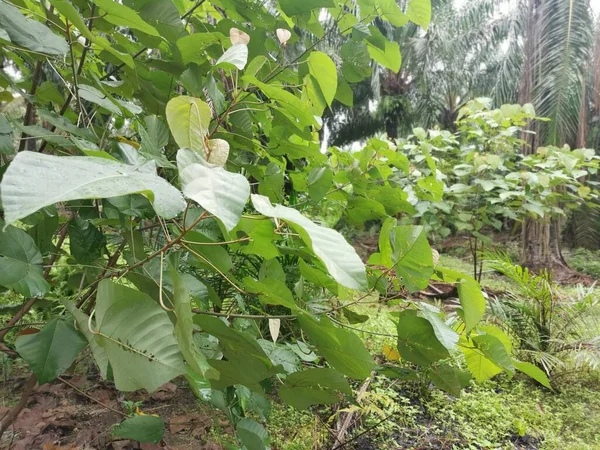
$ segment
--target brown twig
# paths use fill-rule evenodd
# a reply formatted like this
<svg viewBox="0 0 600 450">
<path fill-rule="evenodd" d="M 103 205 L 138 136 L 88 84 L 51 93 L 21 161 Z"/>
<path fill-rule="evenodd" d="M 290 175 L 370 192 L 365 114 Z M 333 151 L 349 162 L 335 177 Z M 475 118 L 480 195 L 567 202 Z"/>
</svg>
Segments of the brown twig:
<svg viewBox="0 0 600 450">
<path fill-rule="evenodd" d="M 23 391 L 21 397 L 19 401 L 8 413 L 2 420 L 0 423 L 0 439 L 4 432 L 11 426 L 27 403 L 30 395 L 35 387 L 37 383 L 35 375 L 31 374 L 25 383 Z"/>
<path fill-rule="evenodd" d="M 32 98 L 35 95 L 40 81 L 42 70 L 42 65 L 43 63 L 40 59 L 36 64 L 32 78 L 32 83 L 31 88 L 29 94 Z M 35 116 L 35 107 L 31 100 L 26 100 L 27 104 L 26 111 L 24 116 L 23 125 L 28 126 L 32 124 L 34 120 Z M 28 143 L 32 138 L 35 142 L 35 138 L 31 137 L 27 137 L 27 134 L 24 130 L 22 133 L 18 151 L 23 151 Z"/>
<path fill-rule="evenodd" d="M 125 417 L 129 417 L 124 413 L 123 412 L 113 408 L 96 399 L 80 389 L 68 381 L 61 377 L 58 377 L 58 380 L 69 386 L 80 394 L 98 404 L 105 408 Z"/>
</svg>

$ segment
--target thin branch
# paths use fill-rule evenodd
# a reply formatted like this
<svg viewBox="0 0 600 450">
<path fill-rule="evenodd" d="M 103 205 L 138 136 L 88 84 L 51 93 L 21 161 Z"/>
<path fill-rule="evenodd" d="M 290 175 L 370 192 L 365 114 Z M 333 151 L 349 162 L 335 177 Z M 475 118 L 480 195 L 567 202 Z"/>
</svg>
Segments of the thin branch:
<svg viewBox="0 0 600 450">
<path fill-rule="evenodd" d="M 4 337 L 12 327 L 18 323 L 21 319 L 33 306 L 37 302 L 38 298 L 30 298 L 24 305 L 5 325 L 5 327 L 0 330 L 0 341 L 2 341 Z M 67 231 L 66 223 L 59 233 L 59 239 L 56 246 L 56 253 L 53 253 L 50 258 L 47 266 L 42 276 L 47 279 L 49 275 L 51 268 L 57 257 L 60 249 L 64 242 Z M 4 350 L 1 347 L 0 350 Z"/>
<path fill-rule="evenodd" d="M 68 381 L 61 377 L 58 377 L 58 380 L 69 386 L 83 396 L 89 399 L 105 408 L 125 417 L 129 417 L 124 413 L 123 412 L 113 408 L 96 399 L 83 391 Z"/>
<path fill-rule="evenodd" d="M 36 93 L 37 89 L 40 82 L 42 71 L 42 61 L 37 61 L 34 72 L 32 78 L 32 83 L 30 91 L 28 96 L 33 97 Z M 35 118 L 35 107 L 31 100 L 26 99 L 27 105 L 23 123 L 24 126 L 28 126 L 32 124 Z M 35 137 L 28 137 L 27 133 L 23 130 L 21 139 L 19 145 L 18 151 L 24 151 L 28 141 L 32 139 L 35 141 Z"/>
<path fill-rule="evenodd" d="M 35 387 L 37 383 L 35 375 L 31 374 L 25 383 L 23 391 L 21 397 L 19 401 L 0 422 L 0 439 L 5 431 L 11 426 L 27 403 L 30 395 Z"/>
</svg>

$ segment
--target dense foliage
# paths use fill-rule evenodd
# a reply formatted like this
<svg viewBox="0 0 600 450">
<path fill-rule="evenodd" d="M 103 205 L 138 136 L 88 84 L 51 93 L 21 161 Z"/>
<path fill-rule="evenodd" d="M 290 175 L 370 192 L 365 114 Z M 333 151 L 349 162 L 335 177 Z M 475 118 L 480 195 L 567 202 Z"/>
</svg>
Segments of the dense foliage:
<svg viewBox="0 0 600 450">
<path fill-rule="evenodd" d="M 563 205 L 593 194 L 580 180 L 598 165 L 592 151 L 548 147 L 518 158 L 520 128 L 536 116 L 530 105 L 493 109 L 481 99 L 470 103 L 458 116 L 458 134 L 417 128 L 406 141 L 371 140 L 357 153 L 322 148 L 322 116 L 337 102 L 352 106 L 356 87 L 377 70 L 400 71 L 400 45 L 385 36 L 386 27 L 428 27 L 432 8 L 427 0 L 410 0 L 404 9 L 392 0 L 357 0 L 358 9 L 338 0 L 257 2 L 252 0 L 174 1 L 52 0 L 48 3 L 27 0 L 0 3 L 0 53 L 3 59 L 0 126 L 2 228 L 0 235 L 0 285 L 24 299 L 0 333 L 3 339 L 33 307 L 50 302 L 53 315 L 41 329 L 27 329 L 1 351 L 24 360 L 32 371 L 28 386 L 51 382 L 65 372 L 88 345 L 100 373 L 121 391 L 152 390 L 182 375 L 196 396 L 225 412 L 235 428 L 239 449 L 268 449 L 269 437 L 258 419 L 268 407 L 267 392 L 299 410 L 353 397 L 352 383 L 377 373 L 393 378 L 427 380 L 455 396 L 470 382 L 522 371 L 549 389 L 547 374 L 536 365 L 519 359 L 508 334 L 494 325 L 481 323 L 487 303 L 475 278 L 440 266 L 426 236 L 430 228 L 443 235 L 454 230 L 468 230 L 476 241 L 482 239 L 482 227 L 529 214 L 541 218 L 561 214 Z M 376 362 L 352 327 L 369 319 L 352 306 L 385 298 L 399 291 L 414 293 L 426 288 L 432 279 L 456 284 L 461 307 L 447 319 L 437 307 L 407 300 L 394 315 L 398 357 Z M 362 229 L 373 220 L 381 224 L 377 250 L 365 264 L 335 226 L 342 224 Z M 115 427 L 114 436 L 155 443 L 163 437 L 162 418 L 138 415 Z M 339 54 L 325 54 L 320 46 L 334 35 L 343 42 Z M 25 100 L 24 115 L 10 106 Z M 14 418 L 7 415 L 0 428 L 3 432 Z"/>
</svg>

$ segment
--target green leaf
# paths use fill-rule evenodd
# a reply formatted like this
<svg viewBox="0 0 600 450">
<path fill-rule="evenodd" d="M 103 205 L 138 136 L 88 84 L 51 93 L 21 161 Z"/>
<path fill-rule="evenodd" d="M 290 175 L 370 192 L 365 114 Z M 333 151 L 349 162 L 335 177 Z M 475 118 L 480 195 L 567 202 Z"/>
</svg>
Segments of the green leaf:
<svg viewBox="0 0 600 450">
<path fill-rule="evenodd" d="M 335 99 L 347 106 L 352 107 L 354 103 L 354 92 L 350 86 L 344 78 L 338 78 L 338 85 L 335 96 Z"/>
<path fill-rule="evenodd" d="M 327 105 L 331 105 L 337 90 L 337 69 L 331 58 L 324 53 L 317 51 L 312 51 L 307 60 L 309 74 L 316 80 L 320 93 L 323 97 Z"/>
<path fill-rule="evenodd" d="M 460 396 L 461 390 L 468 386 L 472 376 L 467 372 L 458 369 L 447 364 L 440 364 L 442 365 L 435 366 L 428 375 L 432 382 L 439 388 L 456 397 Z"/>
<path fill-rule="evenodd" d="M 255 254 L 268 260 L 279 256 L 280 254 L 277 248 L 273 243 L 278 237 L 274 232 L 275 227 L 272 221 L 268 220 L 255 220 L 247 218 L 242 218 L 232 233 L 238 236 L 248 235 L 252 239 L 240 247 L 243 254 Z"/>
<path fill-rule="evenodd" d="M 227 49 L 223 55 L 216 61 L 215 66 L 217 68 L 236 68 L 239 70 L 243 70 L 247 64 L 248 54 L 248 48 L 246 44 L 238 43 Z"/>
<path fill-rule="evenodd" d="M 13 137 L 13 131 L 11 125 L 3 114 L 0 114 L 0 154 L 5 154 L 10 155 L 14 153 L 15 149 Z"/>
<path fill-rule="evenodd" d="M 94 3 L 103 10 L 107 14 L 102 14 L 102 18 L 113 25 L 122 26 L 138 30 L 151 36 L 155 36 L 160 37 L 160 33 L 153 27 L 144 21 L 137 12 L 126 6 L 116 1 L 110 0 L 93 0 Z"/>
<path fill-rule="evenodd" d="M 194 326 L 190 300 L 189 290 L 185 283 L 183 278 L 174 268 L 169 271 L 173 287 L 173 306 L 176 319 L 175 324 L 175 336 L 184 359 L 192 371 L 207 378 L 218 378 L 218 374 L 208 363 L 205 356 L 197 347 L 193 338 L 194 332 Z"/>
<path fill-rule="evenodd" d="M 113 371 L 116 389 L 127 392 L 143 389 L 152 392 L 165 383 L 176 377 L 185 373 L 185 366 L 174 335 L 174 328 L 166 312 L 149 296 L 139 291 L 115 283 L 109 280 L 102 280 L 98 286 L 96 310 L 97 341 L 105 350 Z"/>
<path fill-rule="evenodd" d="M 250 187 L 246 178 L 242 175 L 226 171 L 224 168 L 208 163 L 198 154 L 186 149 L 180 149 L 177 154 L 177 162 L 182 189 L 185 196 L 192 199 L 209 212 L 222 221 L 228 231 L 232 230 L 238 223 L 250 194 Z"/>
<path fill-rule="evenodd" d="M 194 63 L 201 64 L 208 60 L 205 54 L 205 50 L 210 46 L 219 42 L 224 43 L 229 39 L 224 34 L 217 32 L 209 32 L 205 33 L 196 33 L 183 37 L 177 41 L 177 46 L 181 54 L 182 59 L 185 64 Z"/>
<path fill-rule="evenodd" d="M 293 0 L 279 0 L 280 7 L 285 14 L 289 16 L 300 15 L 312 11 L 313 9 L 335 7 L 333 0 L 307 0 L 303 1 Z"/>
<path fill-rule="evenodd" d="M 104 93 L 96 88 L 95 87 L 83 84 L 79 84 L 78 87 L 78 93 L 81 98 L 88 101 L 100 106 L 105 109 L 120 116 L 123 114 L 120 107 L 116 102 L 112 100 L 112 97 Z"/>
<path fill-rule="evenodd" d="M 240 331 L 231 328 L 218 318 L 200 315 L 196 315 L 193 322 L 201 327 L 204 331 L 218 338 L 221 344 L 223 354 L 228 360 L 211 360 L 210 364 L 220 372 L 220 378 L 211 382 L 212 388 L 221 389 L 237 384 L 241 384 L 255 391 L 262 391 L 259 383 L 274 372 L 272 362 L 254 338 Z"/>
<path fill-rule="evenodd" d="M 490 334 L 485 334 L 472 337 L 472 341 L 485 357 L 500 367 L 510 372 L 514 372 L 514 366 L 511 358 L 505 346 L 499 338 Z"/>
<path fill-rule="evenodd" d="M 290 117 L 294 118 L 294 123 L 301 129 L 307 126 L 317 125 L 311 111 L 307 104 L 300 99 L 284 89 L 260 82 L 254 77 L 246 75 L 244 78 L 245 80 L 261 89 L 270 99 L 276 101 L 280 106 Z"/>
<path fill-rule="evenodd" d="M 113 436 L 118 438 L 127 439 L 144 443 L 158 443 L 164 438 L 164 420 L 160 417 L 149 415 L 136 415 L 136 416 L 126 419 L 115 427 L 112 432 Z"/>
<path fill-rule="evenodd" d="M 334 392 L 316 387 L 290 387 L 284 386 L 279 389 L 279 395 L 284 402 L 299 410 L 304 410 L 313 405 L 324 405 L 336 403 L 340 400 L 338 395 Z"/>
<path fill-rule="evenodd" d="M 68 229 L 71 255 L 76 259 L 78 263 L 85 264 L 90 264 L 100 257 L 106 243 L 106 239 L 104 235 L 99 229 L 95 227 L 88 221 L 84 220 L 77 216 L 69 222 Z"/>
<path fill-rule="evenodd" d="M 441 359 L 449 357 L 449 353 L 446 347 L 438 340 L 433 327 L 427 319 L 406 312 L 400 314 L 397 326 L 398 336 L 398 350 L 402 358 L 417 365 L 424 366 L 428 366 Z"/>
<path fill-rule="evenodd" d="M 28 49 L 33 51 L 50 55 L 66 55 L 69 51 L 69 47 L 65 39 L 56 35 L 45 25 L 33 19 L 26 18 L 17 8 L 5 2 L 0 2 L 0 37 L 14 44 Z"/>
<path fill-rule="evenodd" d="M 85 24 L 81 15 L 68 0 L 51 0 L 50 2 L 56 9 L 59 12 L 81 33 L 81 35 L 91 42 L 96 44 L 101 49 L 108 52 L 117 58 L 130 68 L 134 68 L 133 58 L 128 54 L 122 53 L 113 48 L 109 41 L 92 33 Z"/>
<path fill-rule="evenodd" d="M 312 283 L 316 286 L 325 288 L 332 292 L 333 294 L 337 295 L 338 291 L 338 284 L 325 272 L 315 267 L 309 266 L 303 259 L 299 259 L 299 268 L 302 275 L 308 282 Z"/>
<path fill-rule="evenodd" d="M 461 336 L 461 344 L 460 348 L 464 355 L 468 370 L 473 374 L 477 382 L 481 382 L 489 379 L 502 372 L 501 368 L 493 362 L 484 356 L 480 350 L 471 348 L 475 344 L 469 339 Z"/>
<path fill-rule="evenodd" d="M 367 285 L 365 267 L 353 247 L 349 245 L 341 235 L 334 230 L 317 225 L 305 217 L 297 210 L 280 205 L 272 205 L 266 196 L 251 195 L 253 205 L 258 212 L 264 215 L 284 220 L 288 223 L 299 233 L 306 244 L 311 247 L 314 252 L 325 265 L 328 271 L 337 282 L 352 289 L 365 289 Z"/>
<path fill-rule="evenodd" d="M 207 134 L 212 115 L 210 108 L 204 101 L 193 97 L 185 96 L 180 96 L 172 99 L 168 102 L 166 109 L 166 115 L 170 130 L 177 144 L 182 148 L 190 149 L 203 154 L 206 151 L 205 138 Z"/>
<path fill-rule="evenodd" d="M 5 229 L 0 229 L 0 285 L 13 289 L 18 293 L 26 297 L 40 297 L 48 291 L 49 286 L 43 276 L 42 260 L 42 256 L 36 246 L 32 237 L 22 230 L 11 226 L 4 228 L 4 223 L 0 220 L 0 226 Z M 3 178 L 6 179 L 6 173 Z"/>
<path fill-rule="evenodd" d="M 407 24 L 408 20 L 409 20 L 407 15 L 403 13 L 401 9 L 396 0 L 378 0 L 380 10 L 383 17 L 386 20 L 396 27 L 401 27 Z"/>
<path fill-rule="evenodd" d="M 307 315 L 300 315 L 298 318 L 301 328 L 307 333 L 310 339 L 316 346 L 319 352 L 334 369 L 351 378 L 362 379 L 368 378 L 375 366 L 371 357 L 360 338 L 355 334 L 348 330 L 334 327 L 331 321 L 324 315 L 319 321 Z"/>
<path fill-rule="evenodd" d="M 268 443 L 269 441 L 267 432 L 261 424 L 250 418 L 243 418 L 236 424 L 236 435 L 246 450 L 269 450 Z"/>
<path fill-rule="evenodd" d="M 150 0 L 142 4 L 144 5 L 139 12 L 140 17 L 156 29 L 163 38 L 170 43 L 175 43 L 180 36 L 187 34 L 185 30 L 177 8 L 171 0 Z"/>
<path fill-rule="evenodd" d="M 357 226 L 362 226 L 366 221 L 376 219 L 382 219 L 387 217 L 387 214 L 383 205 L 374 200 L 358 196 L 350 199 L 345 210 L 351 222 Z"/>
<path fill-rule="evenodd" d="M 233 266 L 232 260 L 228 252 L 223 246 L 217 245 L 215 241 L 200 232 L 193 231 L 186 234 L 186 245 L 194 251 L 193 257 L 199 262 L 192 262 L 192 264 L 204 269 L 211 270 L 217 269 L 224 273 L 230 271 Z"/>
<path fill-rule="evenodd" d="M 463 318 L 467 332 L 473 329 L 480 321 L 483 317 L 486 307 L 486 302 L 479 285 L 473 278 L 467 277 L 460 280 L 460 281 L 457 285 L 457 289 L 460 301 L 463 311 Z"/>
<path fill-rule="evenodd" d="M 424 200 L 430 200 L 436 202 L 441 201 L 443 196 L 444 185 L 442 181 L 437 180 L 435 176 L 433 175 L 423 178 L 419 178 L 417 181 L 417 186 L 420 188 L 419 197 Z"/>
<path fill-rule="evenodd" d="M 419 226 L 397 226 L 392 228 L 390 234 L 392 246 L 392 260 L 397 274 L 409 292 L 415 292 L 424 289 L 428 286 L 430 277 L 433 273 L 433 268 L 432 253 L 423 227 Z"/>
<path fill-rule="evenodd" d="M 263 339 L 257 339 L 257 341 L 261 347 L 269 357 L 274 367 L 280 366 L 286 374 L 290 374 L 296 372 L 300 369 L 300 358 L 294 351 L 290 350 L 287 346 Z M 278 319 L 269 319 L 272 320 L 280 320 Z"/>
<path fill-rule="evenodd" d="M 330 190 L 333 182 L 333 172 L 327 167 L 323 167 L 312 169 L 307 178 L 307 183 L 308 191 L 312 201 L 317 202 L 323 198 Z"/>
<path fill-rule="evenodd" d="M 19 336 L 16 340 L 15 346 L 18 353 L 28 364 L 35 375 L 40 385 L 50 382 L 65 372 L 72 364 L 78 354 L 87 344 L 82 335 L 70 323 L 57 317 L 46 324 L 38 333 Z"/>
<path fill-rule="evenodd" d="M 406 14 L 411 21 L 425 29 L 427 28 L 431 20 L 431 4 L 430 0 L 410 0 L 408 4 Z"/>
<path fill-rule="evenodd" d="M 377 27 L 371 25 L 370 29 L 372 36 L 368 37 L 366 41 L 369 54 L 372 58 L 380 64 L 396 73 L 400 70 L 401 62 L 401 55 L 399 45 L 397 42 L 391 42 L 384 37 Z M 377 45 L 380 41 L 383 45 L 383 48 Z"/>
<path fill-rule="evenodd" d="M 447 349 L 451 351 L 455 349 L 459 339 L 458 333 L 448 326 L 442 319 L 440 315 L 441 313 L 438 309 L 426 303 L 419 304 L 422 315 L 426 319 L 427 319 L 432 326 L 435 334 L 437 338 Z"/>
<path fill-rule="evenodd" d="M 257 281 L 250 277 L 246 277 L 243 281 L 249 292 L 259 295 L 260 301 L 264 304 L 279 305 L 284 306 L 293 310 L 297 310 L 298 308 L 295 303 L 291 292 L 283 282 L 273 278 L 267 278 L 261 281 Z"/>
<path fill-rule="evenodd" d="M 72 156 L 60 157 L 26 151 L 17 154 L 6 171 L 0 185 L 2 202 L 7 223 L 11 223 L 25 217 L 42 208 L 60 202 L 82 199 L 107 198 L 136 193 L 141 193 L 150 199 L 157 214 L 164 218 L 173 218 L 186 207 L 181 193 L 166 181 L 158 176 L 153 161 L 140 166 L 128 165 L 101 158 Z"/>
<path fill-rule="evenodd" d="M 88 321 L 89 323 L 89 317 L 78 308 L 73 303 L 66 300 L 60 300 L 61 302 L 74 318 L 78 329 L 82 332 L 90 346 L 94 359 L 100 371 L 101 376 L 105 381 L 107 378 L 109 363 L 108 358 L 104 348 L 99 345 L 97 337 L 89 328 Z"/>
<path fill-rule="evenodd" d="M 329 389 L 341 392 L 348 395 L 352 395 L 352 390 L 346 379 L 336 370 L 329 368 L 312 368 L 293 373 L 285 379 L 285 385 L 289 387 L 319 387 L 323 389 Z"/>
<path fill-rule="evenodd" d="M 515 368 L 549 389 L 552 389 L 552 387 L 546 373 L 536 366 L 530 363 L 519 361 L 514 359 L 512 361 Z"/>
</svg>

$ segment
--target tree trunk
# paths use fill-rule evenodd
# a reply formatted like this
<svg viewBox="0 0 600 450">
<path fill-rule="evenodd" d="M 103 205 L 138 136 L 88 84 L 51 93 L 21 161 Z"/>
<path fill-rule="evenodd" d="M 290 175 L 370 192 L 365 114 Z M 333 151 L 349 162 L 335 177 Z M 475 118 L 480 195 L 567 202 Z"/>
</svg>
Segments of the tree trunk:
<svg viewBox="0 0 600 450">
<path fill-rule="evenodd" d="M 558 267 L 568 267 L 561 253 L 561 225 L 559 220 L 543 221 L 527 218 L 522 225 L 522 242 L 521 265 L 535 271 L 543 269 L 551 270 Z"/>
</svg>

